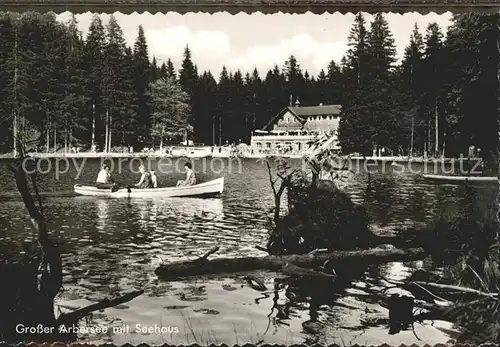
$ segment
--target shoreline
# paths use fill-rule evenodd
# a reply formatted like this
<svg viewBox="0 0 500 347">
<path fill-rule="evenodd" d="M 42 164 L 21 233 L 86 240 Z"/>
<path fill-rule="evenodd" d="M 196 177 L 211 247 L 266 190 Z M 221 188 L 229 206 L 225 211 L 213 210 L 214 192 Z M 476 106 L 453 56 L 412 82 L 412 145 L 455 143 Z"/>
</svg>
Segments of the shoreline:
<svg viewBox="0 0 500 347">
<path fill-rule="evenodd" d="M 152 159 L 179 158 L 200 159 L 204 158 L 241 159 L 255 159 L 276 158 L 301 159 L 303 155 L 293 154 L 295 155 L 283 154 L 268 154 L 264 155 L 254 154 L 236 156 L 206 155 L 184 155 L 174 156 L 170 154 L 148 153 L 120 153 L 90 152 L 82 152 L 78 153 L 29 153 L 33 158 L 60 159 L 68 159 L 72 158 L 76 159 L 127 158 L 148 158 Z M 470 161 L 481 160 L 481 158 L 431 158 L 415 157 L 411 158 L 405 157 L 383 156 L 378 157 L 370 156 L 364 157 L 360 156 L 347 157 L 346 160 L 362 161 L 363 160 L 370 161 L 393 162 L 398 164 L 402 164 L 411 162 L 416 163 L 451 163 L 457 160 Z M 0 159 L 14 159 L 12 153 L 0 154 Z"/>
</svg>

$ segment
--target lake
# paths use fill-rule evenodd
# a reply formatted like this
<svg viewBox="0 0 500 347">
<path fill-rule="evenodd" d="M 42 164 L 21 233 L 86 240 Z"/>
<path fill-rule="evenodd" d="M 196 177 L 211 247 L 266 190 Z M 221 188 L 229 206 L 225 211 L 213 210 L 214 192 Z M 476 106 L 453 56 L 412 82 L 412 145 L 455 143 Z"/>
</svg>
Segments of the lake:
<svg viewBox="0 0 500 347">
<path fill-rule="evenodd" d="M 145 294 L 125 304 L 96 313 L 81 322 L 82 327 L 107 327 L 108 331 L 101 334 L 89 331 L 80 334 L 81 339 L 91 343 L 174 344 L 313 343 L 336 344 L 433 344 L 445 342 L 456 337 L 456 329 L 447 322 L 416 324 L 415 331 L 405 331 L 391 335 L 386 324 L 376 323 L 387 317 L 387 310 L 371 299 L 366 287 L 378 288 L 377 273 L 393 280 L 407 275 L 418 268 L 432 269 L 431 261 L 386 264 L 373 268 L 353 269 L 352 278 L 335 282 L 287 281 L 282 275 L 266 271 L 252 273 L 265 282 L 268 289 L 261 293 L 249 287 L 241 274 L 201 277 L 172 282 L 159 281 L 154 274 L 154 269 L 163 261 L 173 261 L 200 256 L 214 246 L 220 246 L 220 251 L 212 257 L 263 255 L 255 246 L 265 246 L 274 204 L 266 165 L 261 161 L 252 159 L 242 160 L 209 159 L 194 161 L 199 180 L 225 176 L 225 190 L 220 199 L 108 199 L 74 196 L 71 191 L 74 184 L 93 184 L 100 166 L 99 160 L 77 160 L 61 164 L 56 172 L 55 159 L 42 164 L 38 180 L 49 228 L 59 243 L 63 254 L 64 288 L 56 303 L 61 311 L 72 310 L 127 291 L 145 289 Z M 349 178 L 344 187 L 356 202 L 363 203 L 372 222 L 372 228 L 381 235 L 389 235 L 398 229 L 426 226 L 440 216 L 455 216 L 464 193 L 464 187 L 426 183 L 417 174 L 396 170 L 388 166 L 384 172 L 371 174 L 372 190 L 366 191 L 368 174 L 362 170 Z M 34 238 L 24 206 L 17 194 L 12 174 L 6 169 L 11 160 L 1 160 L 0 165 L 0 181 L 4 188 L 0 196 L 0 248 L 4 258 L 21 251 L 23 242 Z M 152 161 L 146 164 L 157 170 L 159 187 L 172 185 L 184 176 L 181 163 Z M 138 182 L 139 176 L 136 172 L 139 160 L 113 163 L 115 180 L 122 185 Z M 476 202 L 483 210 L 494 206 L 497 187 L 476 187 Z M 292 166 L 300 165 L 300 161 L 290 161 Z M 113 328 L 126 326 L 128 331 Z M 427 171 L 422 165 L 416 170 Z"/>
</svg>

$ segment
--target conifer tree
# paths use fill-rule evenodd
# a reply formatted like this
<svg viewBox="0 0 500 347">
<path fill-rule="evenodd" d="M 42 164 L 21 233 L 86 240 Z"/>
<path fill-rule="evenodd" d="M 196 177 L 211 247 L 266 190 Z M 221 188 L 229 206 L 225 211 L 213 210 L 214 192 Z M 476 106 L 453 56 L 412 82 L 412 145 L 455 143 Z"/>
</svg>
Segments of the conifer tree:
<svg viewBox="0 0 500 347">
<path fill-rule="evenodd" d="M 197 122 L 197 113 L 200 106 L 197 99 L 197 95 L 195 93 L 197 87 L 198 79 L 198 74 L 197 69 L 192 60 L 191 56 L 191 52 L 188 46 L 186 45 L 183 55 L 184 57 L 179 74 L 179 80 L 181 87 L 182 85 L 183 90 L 187 92 L 190 98 L 191 113 L 189 123 L 195 125 L 194 132 L 197 132 L 198 130 L 196 126 Z M 167 76 L 173 72 L 171 68 L 169 72 L 169 68 L 167 65 Z M 173 67 L 173 64 L 170 65 Z"/>
<path fill-rule="evenodd" d="M 286 93 L 292 97 L 292 101 L 295 105 L 297 98 L 300 100 L 301 88 L 304 84 L 304 77 L 300 65 L 297 60 L 295 56 L 291 55 L 285 63 L 283 69 L 283 74 L 287 82 L 286 87 Z"/>
<path fill-rule="evenodd" d="M 342 104 L 340 139 L 344 151 L 371 154 L 374 147 L 385 148 L 394 153 L 420 154 L 424 151 L 437 155 L 457 156 L 468 151 L 469 145 L 477 146 L 492 168 L 496 157 L 497 68 L 498 54 L 496 44 L 498 15 L 456 15 L 445 39 L 437 24 L 431 24 L 424 39 L 415 25 L 400 65 L 396 66 L 393 39 L 383 15 L 377 14 L 368 31 L 362 14 L 358 14 L 349 36 L 349 48 L 339 65 L 332 61 L 316 75 L 302 69 L 293 55 L 286 61 L 282 70 L 276 65 L 261 79 L 257 71 L 229 71 L 223 67 L 218 83 L 208 70 L 199 76 L 189 48 L 185 49 L 181 69 L 177 74 L 170 58 L 160 65 L 154 56 L 150 64 L 144 29 L 138 27 L 138 36 L 133 47 L 127 47 L 120 27 L 112 16 L 105 29 L 99 16 L 94 16 L 84 41 L 73 17 L 68 23 L 59 23 L 54 14 L 27 12 L 22 14 L 4 13 L 0 15 L 0 92 L 3 96 L 0 101 L 0 146 L 2 151 L 13 150 L 14 125 L 21 142 L 40 137 L 38 144 L 49 150 L 81 144 L 89 148 L 93 142 L 100 142 L 103 150 L 111 135 L 111 146 L 145 145 L 151 132 L 151 102 L 147 102 L 146 86 L 162 77 L 177 80 L 189 97 L 191 123 L 195 128 L 194 138 L 197 142 L 210 143 L 248 141 L 252 130 L 263 127 L 282 109 L 299 98 L 302 106 L 325 104 Z"/>
<path fill-rule="evenodd" d="M 169 58 L 166 65 L 166 75 L 171 78 L 176 79 L 177 79 L 177 74 L 173 63 L 170 58 Z"/>
<path fill-rule="evenodd" d="M 106 43 L 105 30 L 101 19 L 96 13 L 92 18 L 85 44 L 85 67 L 88 75 L 88 79 L 85 85 L 90 92 L 91 100 L 91 105 L 88 111 L 90 113 L 92 133 L 90 145 L 95 144 L 100 150 L 104 150 L 104 136 L 106 129 L 105 123 L 106 107 L 103 99 L 104 79 L 105 47 Z M 91 143 L 93 139 L 95 142 Z"/>
<path fill-rule="evenodd" d="M 329 104 L 329 100 L 328 96 L 331 92 L 330 87 L 328 84 L 328 79 L 324 69 L 321 69 L 318 75 L 315 86 L 315 90 L 317 94 L 319 101 L 319 103 L 328 104 Z"/>
<path fill-rule="evenodd" d="M 103 74 L 103 98 L 106 114 L 104 126 L 107 130 L 104 141 L 106 150 L 109 151 L 115 146 L 114 140 L 114 136 L 118 137 L 118 145 L 122 141 L 124 132 L 128 130 L 127 123 L 131 120 L 126 109 L 129 105 L 126 99 L 127 94 L 126 90 L 130 87 L 129 81 L 126 81 L 125 71 L 123 69 L 125 65 L 125 55 L 126 47 L 122 29 L 118 24 L 114 16 L 112 14 L 106 29 L 106 43 L 104 51 L 105 55 Z"/>
<path fill-rule="evenodd" d="M 20 94 L 21 87 L 20 78 L 24 66 L 20 60 L 21 58 L 17 51 L 17 43 L 19 39 L 19 15 L 5 12 L 0 13 L 0 45 L 2 48 L 0 52 L 0 93 L 3 97 L 0 100 L 0 152 L 10 152 L 14 147 L 14 131 L 14 122 L 17 128 L 19 100 L 16 96 Z"/>
<path fill-rule="evenodd" d="M 366 33 L 363 28 L 364 21 L 362 16 L 357 16 L 350 38 L 349 65 L 348 71 L 356 82 L 354 89 L 352 81 L 346 99 L 352 100 L 345 104 L 345 108 L 341 119 L 339 140 L 344 150 L 353 151 L 368 154 L 373 150 L 384 148 L 397 151 L 400 147 L 396 139 L 402 115 L 394 111 L 396 98 L 394 98 L 395 89 L 391 79 L 395 60 L 395 53 L 394 40 L 383 15 L 378 13 L 371 24 L 370 32 Z"/>
<path fill-rule="evenodd" d="M 422 111 L 421 104 L 423 89 L 423 79 L 425 75 L 423 68 L 423 63 L 424 45 L 423 38 L 416 23 L 414 29 L 410 37 L 410 43 L 405 49 L 405 54 L 398 72 L 395 83 L 398 84 L 405 95 L 401 100 L 401 106 L 406 108 L 406 113 L 409 118 L 410 126 L 409 134 L 410 138 L 409 142 L 408 151 L 410 155 L 414 155 L 415 151 L 420 152 L 418 149 L 423 148 L 425 140 L 425 130 L 426 126 L 425 116 Z"/>
<path fill-rule="evenodd" d="M 231 103 L 230 94 L 231 96 L 231 78 L 225 66 L 223 66 L 219 79 L 218 83 L 217 98 L 217 110 L 218 116 L 216 119 L 216 132 L 218 136 L 218 145 L 221 145 L 225 143 L 226 138 L 231 131 L 230 127 L 227 127 L 228 123 L 228 118 L 230 121 L 230 115 L 229 111 Z"/>
<path fill-rule="evenodd" d="M 499 13 L 488 15 L 471 13 L 455 16 L 448 33 L 445 61 L 448 67 L 445 82 L 448 92 L 448 97 L 446 111 L 447 133 L 449 140 L 445 147 L 455 156 L 467 153 L 469 145 L 480 149 L 479 155 L 485 159 L 485 170 L 492 174 L 496 174 L 498 165 L 498 154 L 496 149 L 498 144 L 497 124 L 498 108 L 498 91 L 497 66 L 499 59 L 499 55 L 496 43 L 500 33 L 496 24 L 499 18 Z"/>
<path fill-rule="evenodd" d="M 91 92 L 85 88 L 86 83 L 85 58 L 84 53 L 85 45 L 82 37 L 82 33 L 78 30 L 78 23 L 74 14 L 71 19 L 67 24 L 67 48 L 65 60 L 66 60 L 66 73 L 63 87 L 65 91 L 64 105 L 66 118 L 64 136 L 64 144 L 66 152 L 74 144 L 78 146 L 83 145 L 87 146 L 91 142 L 92 128 L 92 115 L 89 113 L 91 97 Z"/>
<path fill-rule="evenodd" d="M 198 97 L 197 101 L 200 106 L 197 121 L 195 136 L 197 142 L 213 145 L 217 143 L 216 129 L 217 113 L 217 83 L 210 71 L 205 71 L 200 77 L 196 93 Z"/>
<path fill-rule="evenodd" d="M 138 35 L 134 44 L 133 57 L 133 80 L 137 102 L 136 108 L 137 112 L 137 123 L 136 135 L 141 138 L 143 143 L 149 137 L 148 135 L 150 126 L 150 114 L 147 90 L 151 77 L 151 68 L 149 60 L 148 46 L 147 44 L 143 27 L 139 26 L 138 31 Z"/>
<path fill-rule="evenodd" d="M 424 61 L 424 72 L 428 77 L 425 81 L 423 100 L 423 111 L 426 115 L 427 126 L 426 133 L 426 140 L 425 147 L 427 152 L 439 156 L 441 152 L 440 140 L 442 135 L 441 132 L 444 120 L 442 116 L 445 99 L 443 94 L 444 88 L 444 74 L 444 46 L 443 35 L 439 27 L 436 23 L 432 23 L 428 26 L 425 38 Z"/>
<path fill-rule="evenodd" d="M 161 78 L 164 78 L 169 77 L 168 74 L 168 70 L 166 65 L 164 61 L 160 67 L 159 74 L 160 79 Z"/>
<path fill-rule="evenodd" d="M 159 70 L 156 58 L 154 55 L 151 63 L 150 76 L 149 80 L 151 81 L 155 81 L 158 78 Z"/>
<path fill-rule="evenodd" d="M 320 101 L 325 104 L 341 104 L 344 99 L 344 89 L 342 85 L 342 74 L 338 65 L 332 60 L 328 65 L 327 70 L 326 79 L 327 89 L 327 93 L 325 96 L 325 100 Z"/>
<path fill-rule="evenodd" d="M 368 77 L 367 72 L 369 63 L 368 60 L 368 46 L 367 42 L 368 36 L 368 32 L 366 28 L 366 22 L 362 13 L 360 11 L 355 18 L 353 26 L 348 36 L 348 49 L 346 53 L 346 64 L 345 71 L 348 77 L 350 87 L 355 94 L 355 88 L 364 84 Z"/>
</svg>

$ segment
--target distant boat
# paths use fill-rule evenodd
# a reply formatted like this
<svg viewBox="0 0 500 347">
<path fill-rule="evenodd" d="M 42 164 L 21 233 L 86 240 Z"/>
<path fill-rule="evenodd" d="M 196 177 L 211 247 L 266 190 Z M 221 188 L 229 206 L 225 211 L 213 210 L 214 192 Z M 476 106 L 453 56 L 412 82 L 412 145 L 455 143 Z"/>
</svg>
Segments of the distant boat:
<svg viewBox="0 0 500 347">
<path fill-rule="evenodd" d="M 257 159 L 262 158 L 271 157 L 271 155 L 262 153 L 244 153 L 239 156 L 242 158 L 253 158 Z"/>
<path fill-rule="evenodd" d="M 467 182 L 476 183 L 494 183 L 498 182 L 498 178 L 494 176 L 463 176 L 441 175 L 423 174 L 424 179 L 433 181 L 453 184 L 454 183 L 463 183 Z"/>
<path fill-rule="evenodd" d="M 212 197 L 220 195 L 223 191 L 224 185 L 224 177 L 222 177 L 217 179 L 191 186 L 157 188 L 146 189 L 132 188 L 123 188 L 113 191 L 110 189 L 100 189 L 92 186 L 74 185 L 74 192 L 79 195 L 105 197 L 121 198 L 126 197 L 135 198 L 164 197 Z"/>
<path fill-rule="evenodd" d="M 174 157 L 178 157 L 199 158 L 203 158 L 208 157 L 212 155 L 212 152 L 211 147 L 188 147 L 182 148 L 173 148 L 171 151 L 171 156 Z"/>
</svg>

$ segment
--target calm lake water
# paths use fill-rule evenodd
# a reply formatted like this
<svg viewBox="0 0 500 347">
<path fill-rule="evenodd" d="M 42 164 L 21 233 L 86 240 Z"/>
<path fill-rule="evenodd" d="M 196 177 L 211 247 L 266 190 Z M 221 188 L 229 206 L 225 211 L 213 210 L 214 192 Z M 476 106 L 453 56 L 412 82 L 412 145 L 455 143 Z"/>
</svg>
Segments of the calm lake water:
<svg viewBox="0 0 500 347">
<path fill-rule="evenodd" d="M 224 175 L 226 179 L 225 191 L 220 199 L 108 199 L 72 196 L 72 186 L 77 183 L 92 184 L 99 169 L 99 160 L 80 160 L 70 163 L 68 172 L 58 174 L 53 170 L 39 176 L 39 183 L 50 228 L 61 245 L 65 270 L 64 291 L 56 301 L 61 311 L 72 310 L 111 296 L 136 289 L 145 289 L 145 294 L 125 304 L 96 313 L 80 324 L 87 327 L 108 326 L 110 332 L 103 334 L 81 334 L 80 339 L 94 343 L 137 344 L 143 342 L 150 344 L 221 343 L 296 343 L 309 342 L 347 344 L 432 344 L 445 342 L 457 336 L 455 330 L 450 324 L 443 322 L 416 324 L 414 329 L 389 336 L 389 328 L 378 319 L 387 318 L 387 310 L 374 301 L 366 288 L 378 285 L 376 275 L 381 272 L 387 278 L 399 279 L 418 268 L 431 268 L 430 262 L 392 263 L 373 268 L 354 269 L 350 279 L 315 283 L 296 280 L 288 281 L 278 274 L 264 271 L 254 273 L 269 288 L 264 292 L 257 292 L 247 285 L 241 274 L 201 277 L 172 282 L 158 280 L 153 271 L 163 261 L 173 261 L 198 257 L 214 246 L 220 246 L 219 256 L 263 255 L 254 246 L 264 246 L 274 205 L 266 165 L 255 160 L 232 161 L 230 166 L 227 160 L 199 160 L 194 163 L 201 181 Z M 464 187 L 429 184 L 413 173 L 395 171 L 389 166 L 386 173 L 372 175 L 372 191 L 366 192 L 367 175 L 363 172 L 352 175 L 346 183 L 346 189 L 355 201 L 364 204 L 371 219 L 373 229 L 380 234 L 388 235 L 396 229 L 425 226 L 441 215 L 455 216 L 464 192 Z M 18 197 L 11 174 L 6 167 L 8 159 L 0 162 L 0 181 L 3 187 L 0 197 L 0 250 L 4 257 L 21 250 L 22 242 L 34 238 L 23 203 Z M 476 189 L 477 204 L 484 209 L 494 206 L 496 187 L 480 187 Z M 129 163 L 123 162 L 119 173 L 115 172 L 115 179 L 122 184 L 134 184 L 140 176 L 129 171 Z M 159 186 L 172 185 L 185 174 L 178 172 L 158 174 Z M 178 332 L 152 333 L 136 332 L 136 324 L 146 327 L 176 327 Z M 111 327 L 129 326 L 129 332 L 112 332 Z M 158 170 L 158 161 L 150 163 Z M 136 159 L 131 168 L 139 166 Z"/>
</svg>

